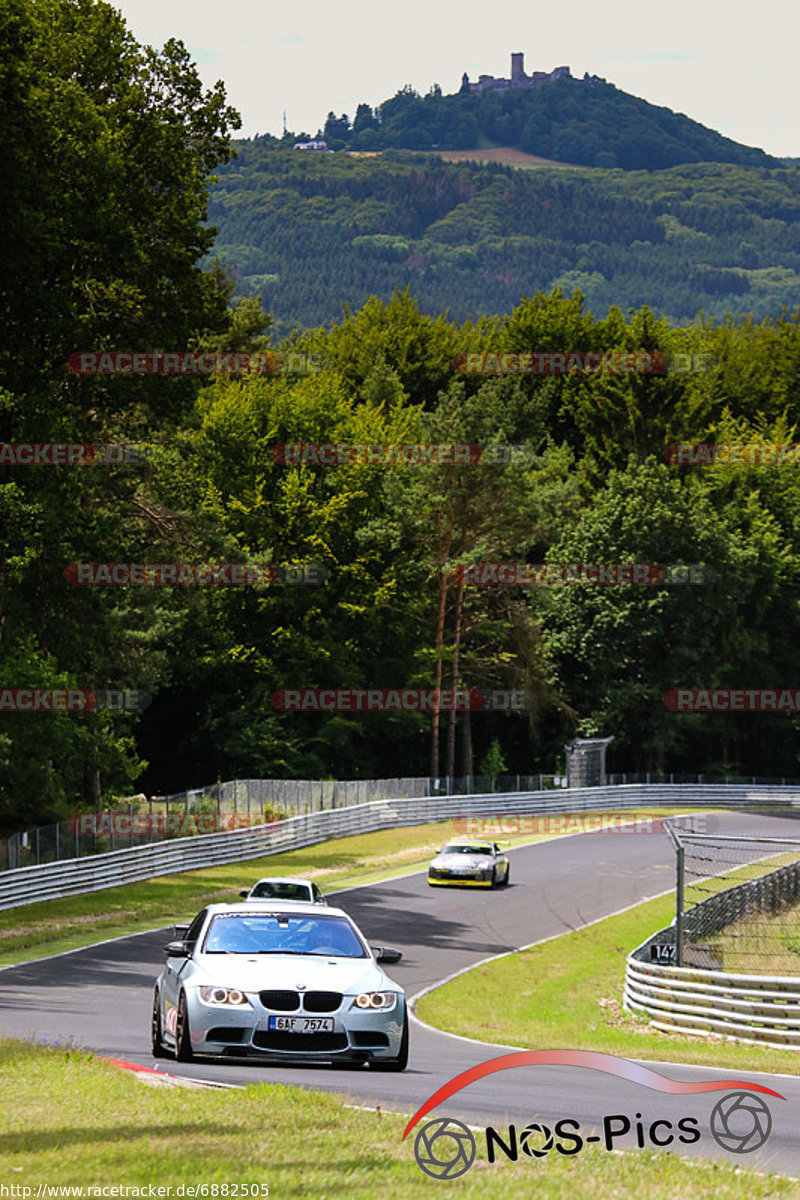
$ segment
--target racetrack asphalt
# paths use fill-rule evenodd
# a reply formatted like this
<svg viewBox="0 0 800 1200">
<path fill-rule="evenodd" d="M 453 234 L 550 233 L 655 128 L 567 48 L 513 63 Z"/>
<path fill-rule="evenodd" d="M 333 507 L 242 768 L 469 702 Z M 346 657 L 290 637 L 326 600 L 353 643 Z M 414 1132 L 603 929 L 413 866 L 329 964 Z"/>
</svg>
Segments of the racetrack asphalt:
<svg viewBox="0 0 800 1200">
<path fill-rule="evenodd" d="M 405 957 L 387 971 L 411 996 L 482 960 L 588 924 L 674 887 L 674 849 L 665 833 L 588 833 L 553 839 L 510 851 L 511 885 L 498 890 L 428 887 L 425 872 L 327 896 L 351 915 L 373 945 L 396 945 Z M 86 1047 L 99 1054 L 188 1077 L 220 1083 L 280 1082 L 348 1094 L 351 1103 L 413 1113 L 442 1085 L 465 1069 L 515 1049 L 456 1038 L 412 1021 L 410 1067 L 400 1074 L 235 1060 L 180 1063 L 153 1059 L 148 1046 L 153 983 L 163 964 L 163 946 L 173 933 L 170 927 L 0 971 L 0 1035 Z M 564 1117 L 579 1121 L 583 1133 L 602 1128 L 603 1116 L 626 1114 L 633 1127 L 639 1113 L 646 1129 L 656 1119 L 699 1118 L 702 1141 L 693 1146 L 670 1145 L 669 1152 L 720 1157 L 741 1166 L 775 1169 L 800 1177 L 800 1078 L 657 1063 L 652 1068 L 673 1079 L 693 1081 L 735 1078 L 771 1086 L 787 1101 L 766 1097 L 773 1121 L 771 1137 L 759 1151 L 735 1155 L 719 1148 L 709 1133 L 709 1114 L 724 1092 L 674 1097 L 587 1068 L 527 1065 L 498 1073 L 473 1083 L 434 1111 L 476 1126 L 493 1125 L 501 1134 L 511 1121 L 519 1128 L 537 1119 L 550 1125 Z M 766 815 L 737 811 L 708 816 L 709 827 L 718 833 L 800 838 L 800 812 Z M 636 1145 L 633 1133 L 614 1142 L 615 1149 Z M 248 864 L 242 864 L 242 886 L 249 882 Z M 620 1000 L 624 964 L 620 955 Z"/>
</svg>

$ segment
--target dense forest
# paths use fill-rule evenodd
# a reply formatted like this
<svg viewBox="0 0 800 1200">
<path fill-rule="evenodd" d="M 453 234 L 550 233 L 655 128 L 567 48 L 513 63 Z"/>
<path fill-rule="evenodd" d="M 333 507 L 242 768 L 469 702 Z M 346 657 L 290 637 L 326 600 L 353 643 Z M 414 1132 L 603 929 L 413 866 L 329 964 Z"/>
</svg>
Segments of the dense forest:
<svg viewBox="0 0 800 1200">
<path fill-rule="evenodd" d="M 348 778 L 472 771 L 494 745 L 510 771 L 551 771 L 574 734 L 613 736 L 611 768 L 798 776 L 798 714 L 790 712 L 675 712 L 663 699 L 674 688 L 793 687 L 800 676 L 800 474 L 796 465 L 673 463 L 664 448 L 675 442 L 793 443 L 800 409 L 800 312 L 676 325 L 644 305 L 589 311 L 580 285 L 546 290 L 509 280 L 501 301 L 480 258 L 454 268 L 468 287 L 469 319 L 424 306 L 395 283 L 376 231 L 465 253 L 462 240 L 517 239 L 519 256 L 556 254 L 561 241 L 605 249 L 647 245 L 688 295 L 706 294 L 685 277 L 697 268 L 726 273 L 709 249 L 748 240 L 752 272 L 788 237 L 787 262 L 796 263 L 796 183 L 792 171 L 705 167 L 701 200 L 683 168 L 621 186 L 609 175 L 600 194 L 584 179 L 398 163 L 332 170 L 252 146 L 227 167 L 238 122 L 220 86 L 204 93 L 183 44 L 169 41 L 158 53 L 137 45 L 117 12 L 103 3 L 15 0 L 3 9 L 4 99 L 14 117 L 1 125 L 9 181 L 0 200 L 8 246 L 0 261 L 0 417 L 3 442 L 139 446 L 128 461 L 25 465 L 0 457 L 0 689 L 142 689 L 154 698 L 145 712 L 12 710 L 0 712 L 0 823 L 5 830 L 102 804 L 137 790 L 160 793 L 232 777 Z M 213 204 L 239 210 L 237 242 L 303 246 L 281 264 L 281 286 L 299 297 L 316 272 L 327 280 L 307 329 L 285 336 L 253 296 L 241 297 L 214 258 L 206 188 L 214 170 L 221 176 Z M 442 714 L 434 740 L 430 715 L 413 712 L 293 712 L 275 702 L 285 688 L 432 688 L 436 686 L 521 691 L 524 711 Z M 459 568 L 474 563 L 700 563 L 704 582 L 601 586 L 468 586 Z M 318 564 L 325 569 L 311 584 L 76 586 L 75 563 Z M 463 355 L 480 352 L 692 354 L 703 370 L 657 374 L 477 375 L 463 373 Z M 269 347 L 282 365 L 267 375 L 76 374 L 66 362 L 79 351 L 261 352 Z M 275 448 L 286 443 L 475 444 L 493 450 L 475 461 L 390 467 L 368 459 L 317 466 L 288 461 Z M 336 265 L 331 221 L 360 239 L 375 291 L 331 321 Z M 523 199 L 529 186 L 541 188 L 535 220 Z"/>
<path fill-rule="evenodd" d="M 524 293 L 581 290 L 591 311 L 605 312 L 615 303 L 625 310 L 646 305 L 675 323 L 691 323 L 699 312 L 723 320 L 729 311 L 764 317 L 800 303 L 800 169 L 701 164 L 650 172 L 582 171 L 553 168 L 520 170 L 498 164 L 444 163 L 436 158 L 391 151 L 376 159 L 277 149 L 260 140 L 237 143 L 237 158 L 219 168 L 210 201 L 210 217 L 220 231 L 213 252 L 236 279 L 239 293 L 259 295 L 274 317 L 275 332 L 280 336 L 339 317 L 343 306 L 360 307 L 373 293 L 387 301 L 393 290 L 409 288 L 426 314 L 448 311 L 457 320 L 508 312 Z"/>
<path fill-rule="evenodd" d="M 743 146 L 686 117 L 623 92 L 600 77 L 584 75 L 583 79 L 563 77 L 536 87 L 443 95 L 437 84 L 423 97 L 408 85 L 375 109 L 363 103 L 358 106 L 352 124 L 347 115 L 330 113 L 320 132 L 331 149 L 373 150 L 395 148 L 419 150 L 471 149 L 480 146 L 511 146 L 542 158 L 591 167 L 652 170 L 690 163 L 715 162 L 754 166 L 779 166 L 779 162 L 759 149 Z"/>
</svg>

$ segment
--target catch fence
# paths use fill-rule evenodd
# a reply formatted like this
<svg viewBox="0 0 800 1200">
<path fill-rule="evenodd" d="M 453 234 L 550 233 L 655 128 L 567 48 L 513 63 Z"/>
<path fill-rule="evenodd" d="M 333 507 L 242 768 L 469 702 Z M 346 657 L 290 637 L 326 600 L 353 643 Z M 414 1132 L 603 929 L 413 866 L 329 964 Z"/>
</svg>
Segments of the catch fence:
<svg viewBox="0 0 800 1200">
<path fill-rule="evenodd" d="M 275 820 L 361 805 L 375 800 L 420 798 L 477 793 L 499 793 L 549 790 L 567 784 L 562 777 L 537 774 L 490 777 L 441 778 L 415 777 L 343 781 L 250 779 L 229 781 L 161 797 L 133 797 L 117 807 L 72 816 L 65 820 L 0 837 L 0 871 L 86 857 L 119 849 L 147 845 L 165 840 L 254 827 Z"/>
<path fill-rule="evenodd" d="M 665 822 L 676 849 L 676 871 L 675 964 L 743 973 L 787 974 L 800 969 L 800 822 L 797 836 L 726 836 L 695 831 L 690 818 L 675 818 Z"/>
<path fill-rule="evenodd" d="M 322 780 L 248 779 L 227 781 L 166 796 L 126 798 L 123 804 L 0 837 L 0 871 L 79 858 L 177 838 L 253 827 L 273 820 L 350 807 L 385 799 L 417 799 L 464 795 L 545 792 L 567 788 L 567 776 L 542 774 L 452 777 L 414 777 L 342 781 Z M 639 774 L 610 774 L 605 781 L 608 787 L 672 785 L 740 785 L 749 788 L 791 786 L 795 781 L 775 778 L 669 774 L 650 772 Z"/>
</svg>

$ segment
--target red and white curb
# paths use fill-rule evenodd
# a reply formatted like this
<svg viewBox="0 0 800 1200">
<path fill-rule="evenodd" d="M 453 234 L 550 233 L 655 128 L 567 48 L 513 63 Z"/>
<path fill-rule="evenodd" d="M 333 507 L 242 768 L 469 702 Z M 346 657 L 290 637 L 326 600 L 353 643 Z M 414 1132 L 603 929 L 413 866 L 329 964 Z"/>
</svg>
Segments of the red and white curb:
<svg viewBox="0 0 800 1200">
<path fill-rule="evenodd" d="M 106 1057 L 101 1059 L 120 1069 L 130 1071 L 142 1083 L 148 1086 L 165 1087 L 182 1087 L 192 1089 L 199 1089 L 203 1088 L 229 1090 L 242 1090 L 243 1085 L 210 1081 L 171 1074 L 165 1071 L 120 1059 Z"/>
</svg>

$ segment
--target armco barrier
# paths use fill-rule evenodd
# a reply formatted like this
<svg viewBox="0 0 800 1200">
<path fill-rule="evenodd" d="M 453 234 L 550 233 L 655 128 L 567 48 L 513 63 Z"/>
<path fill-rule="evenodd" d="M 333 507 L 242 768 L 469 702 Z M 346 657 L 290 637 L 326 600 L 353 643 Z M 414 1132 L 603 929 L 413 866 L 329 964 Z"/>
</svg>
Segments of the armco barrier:
<svg viewBox="0 0 800 1200">
<path fill-rule="evenodd" d="M 469 796 L 374 801 L 351 807 L 307 814 L 255 828 L 182 838 L 39 866 L 26 867 L 0 873 L 0 909 L 80 893 L 96 891 L 165 874 L 262 857 L 319 843 L 334 838 L 473 815 L 566 813 L 604 809 L 618 811 L 639 807 L 680 806 L 780 806 L 800 803 L 800 787 L 677 784 L 631 785 L 520 793 L 500 793 Z"/>
<path fill-rule="evenodd" d="M 647 963 L 630 955 L 627 960 L 624 999 L 624 1007 L 629 1011 L 648 1016 L 653 1027 L 666 1031 L 704 1036 L 719 1035 L 751 1043 L 781 1048 L 800 1045 L 800 978 L 737 974 L 718 971 Z"/>
</svg>

